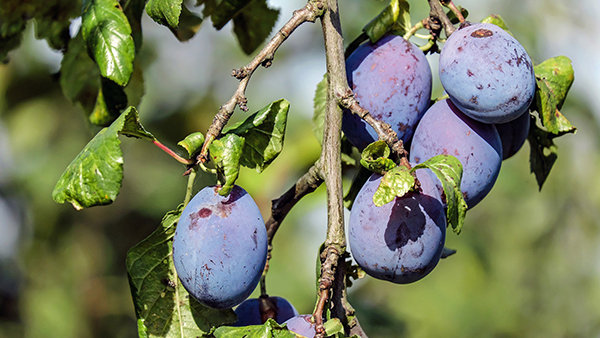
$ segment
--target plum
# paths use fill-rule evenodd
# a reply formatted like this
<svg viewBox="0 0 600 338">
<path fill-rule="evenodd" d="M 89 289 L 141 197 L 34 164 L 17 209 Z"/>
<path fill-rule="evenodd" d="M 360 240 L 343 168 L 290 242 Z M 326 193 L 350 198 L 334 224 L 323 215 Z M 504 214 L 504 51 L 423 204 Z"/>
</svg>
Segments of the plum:
<svg viewBox="0 0 600 338">
<path fill-rule="evenodd" d="M 390 34 L 385 36 L 374 44 L 369 42 L 358 47 L 346 60 L 346 68 L 348 80 L 358 102 L 376 118 L 388 123 L 397 134 L 399 138 L 406 142 L 410 139 L 417 123 L 429 105 L 430 101 L 432 82 L 432 75 L 430 67 L 424 53 L 416 46 L 402 37 Z M 379 139 L 375 130 L 360 118 L 346 110 L 343 114 L 342 129 L 349 141 L 361 151 L 369 144 Z"/>
<path fill-rule="evenodd" d="M 421 193 L 411 192 L 402 197 L 396 197 L 395 200 L 380 207 L 374 206 L 373 197 L 383 176 L 374 173 L 360 190 L 353 205 L 349 219 L 349 244 L 353 258 L 366 273 L 375 278 L 402 284 L 415 282 L 430 273 L 440 260 L 445 241 L 446 223 L 445 213 L 435 176 L 420 168 L 415 172 L 421 184 Z"/>
<path fill-rule="evenodd" d="M 525 112 L 518 118 L 509 122 L 495 125 L 499 134 L 501 140 L 503 152 L 503 160 L 508 159 L 518 152 L 526 140 L 529 132 L 531 118 L 529 112 Z"/>
<path fill-rule="evenodd" d="M 308 314 L 300 315 L 291 318 L 284 323 L 290 331 L 308 338 L 314 338 L 316 334 L 316 326 L 311 320 L 312 315 Z"/>
<path fill-rule="evenodd" d="M 232 326 L 262 325 L 269 318 L 273 318 L 276 322 L 280 324 L 293 317 L 298 316 L 298 313 L 294 306 L 285 299 L 281 297 L 262 297 L 244 300 L 235 310 L 238 319 Z M 262 316 L 260 310 L 261 300 L 264 304 L 265 310 Z"/>
<path fill-rule="evenodd" d="M 219 195 L 217 186 L 207 187 L 198 192 L 183 210 L 173 240 L 173 257 L 176 270 L 183 285 L 189 293 L 201 303 L 210 307 L 220 309 L 230 308 L 244 301 L 252 292 L 258 283 L 266 263 L 267 251 L 267 237 L 265 225 L 259 209 L 249 194 L 236 184 L 227 197 Z"/>
<path fill-rule="evenodd" d="M 410 161 L 419 164 L 439 154 L 453 155 L 458 158 L 463 166 L 463 175 L 461 183 L 461 190 L 469 209 L 475 207 L 491 190 L 498 176 L 502 160 L 502 145 L 495 125 L 482 123 L 474 120 L 462 113 L 450 100 L 446 99 L 436 103 L 427 111 L 417 127 L 413 138 L 409 155 Z M 441 183 L 438 187 L 441 191 Z"/>
<path fill-rule="evenodd" d="M 523 46 L 509 34 L 501 28 L 495 25 L 486 23 L 479 23 L 466 26 L 454 32 L 448 39 L 442 49 L 439 59 L 440 82 L 454 104 L 466 115 L 478 121 L 486 123 L 503 123 L 511 121 L 521 116 L 533 100 L 536 86 L 534 71 L 532 61 Z"/>
</svg>

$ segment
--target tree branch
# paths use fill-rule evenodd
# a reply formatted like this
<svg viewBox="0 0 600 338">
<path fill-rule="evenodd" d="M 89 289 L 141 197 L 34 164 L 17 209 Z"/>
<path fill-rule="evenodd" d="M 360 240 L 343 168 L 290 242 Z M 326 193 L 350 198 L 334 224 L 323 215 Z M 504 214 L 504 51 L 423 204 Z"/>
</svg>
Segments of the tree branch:
<svg viewBox="0 0 600 338">
<path fill-rule="evenodd" d="M 343 216 L 343 196 L 341 162 L 341 131 L 342 111 L 338 104 L 336 96 L 336 88 L 348 88 L 345 70 L 344 48 L 337 0 L 328 0 L 325 12 L 321 19 L 325 45 L 328 80 L 326 109 L 322 147 L 320 171 L 324 177 L 327 189 L 327 206 L 328 212 L 327 223 L 327 234 L 321 258 L 322 263 L 319 284 L 319 297 L 315 311 L 313 315 L 316 324 L 317 338 L 325 337 L 325 331 L 323 325 L 324 310 L 333 286 L 340 286 L 340 283 L 334 285 L 335 273 L 340 256 L 344 254 L 346 245 Z M 338 306 L 342 308 L 342 304 L 335 304 L 334 308 Z"/>
<path fill-rule="evenodd" d="M 439 32 L 443 26 L 446 36 L 448 37 L 457 29 L 455 27 L 447 16 L 439 0 L 428 0 L 430 8 L 430 14 L 427 25 L 435 39 L 439 37 Z"/>
<path fill-rule="evenodd" d="M 238 87 L 231 99 L 221 106 L 206 134 L 206 139 L 199 155 L 197 156 L 196 163 L 205 162 L 208 160 L 208 148 L 211 143 L 221 132 L 231 117 L 237 105 L 244 111 L 248 110 L 245 92 L 250 79 L 255 70 L 261 65 L 266 68 L 271 65 L 276 51 L 295 29 L 305 22 L 315 22 L 316 18 L 323 14 L 323 7 L 322 0 L 309 0 L 307 4 L 302 8 L 295 11 L 290 19 L 278 32 L 270 41 L 254 58 L 249 64 L 241 68 L 232 70 L 232 75 L 240 80 Z"/>
</svg>

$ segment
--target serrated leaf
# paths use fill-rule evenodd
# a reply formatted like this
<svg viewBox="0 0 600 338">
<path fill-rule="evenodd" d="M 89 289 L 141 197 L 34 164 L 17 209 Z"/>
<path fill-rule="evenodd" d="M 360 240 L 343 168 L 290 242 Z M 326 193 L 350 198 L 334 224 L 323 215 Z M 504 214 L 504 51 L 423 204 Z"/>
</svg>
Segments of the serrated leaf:
<svg viewBox="0 0 600 338">
<path fill-rule="evenodd" d="M 149 16 L 156 22 L 162 25 L 172 28 L 177 28 L 179 24 L 179 18 L 182 10 L 182 6 L 183 0 L 149 0 L 146 6 L 146 11 Z"/>
<path fill-rule="evenodd" d="M 285 325 L 281 325 L 270 318 L 262 325 L 256 325 L 241 327 L 222 326 L 216 329 L 213 334 L 215 338 L 292 338 L 297 338 L 298 336 L 287 329 Z"/>
<path fill-rule="evenodd" d="M 372 143 L 367 146 L 362 152 L 360 161 L 361 165 L 369 170 L 383 175 L 386 171 L 390 170 L 396 166 L 395 162 L 388 158 L 391 152 L 389 148 L 385 142 L 380 140 Z"/>
<path fill-rule="evenodd" d="M 233 17 L 233 31 L 242 49 L 246 54 L 250 55 L 264 42 L 271 32 L 279 16 L 280 10 L 269 8 L 266 0 L 254 0 L 241 11 Z"/>
<path fill-rule="evenodd" d="M 117 0 L 85 0 L 83 5 L 82 24 L 82 28 L 83 37 L 90 55 L 98 66 L 103 77 L 110 79 L 121 86 L 125 86 L 128 82 L 133 71 L 133 63 L 135 55 L 135 45 L 131 35 L 132 31 L 127 18 Z"/>
<path fill-rule="evenodd" d="M 235 134 L 245 139 L 243 151 L 240 160 L 240 164 L 250 168 L 255 168 L 258 172 L 262 172 L 279 154 L 282 150 L 283 146 L 288 113 L 290 105 L 289 100 L 281 99 L 273 102 L 259 111 L 251 115 L 243 121 L 231 127 L 224 130 L 225 134 Z"/>
<path fill-rule="evenodd" d="M 369 38 L 372 43 L 376 42 L 388 32 L 394 28 L 398 30 L 397 34 L 402 35 L 407 31 L 401 32 L 402 29 L 410 28 L 409 3 L 405 0 L 390 0 L 390 4 L 376 17 L 363 27 L 363 31 Z M 402 22 L 397 22 L 400 17 Z"/>
<path fill-rule="evenodd" d="M 122 109 L 124 109 L 127 105 L 127 96 L 124 91 L 123 88 L 110 80 L 105 78 L 101 78 L 101 83 L 93 110 L 89 117 L 90 120 L 93 124 L 101 126 L 109 126 L 120 114 Z"/>
<path fill-rule="evenodd" d="M 110 204 L 116 199 L 120 189 L 123 176 L 123 160 L 118 133 L 139 129 L 142 125 L 134 126 L 138 118 L 136 108 L 130 107 L 116 120 L 108 127 L 102 129 L 84 148 L 69 165 L 59 179 L 53 191 L 52 196 L 55 201 L 59 203 L 69 202 L 78 210 L 89 207 Z"/>
<path fill-rule="evenodd" d="M 212 10 L 211 17 L 211 21 L 213 22 L 213 26 L 218 30 L 222 29 L 228 22 L 232 19 L 242 10 L 254 0 L 223 0 Z"/>
<path fill-rule="evenodd" d="M 323 78 L 317 85 L 313 101 L 313 105 L 314 111 L 312 119 L 313 123 L 313 132 L 319 143 L 322 144 L 323 138 L 323 132 L 326 106 L 327 98 L 327 74 L 324 74 Z"/>
<path fill-rule="evenodd" d="M 182 4 L 182 8 L 180 16 L 179 21 L 178 27 L 174 28 L 173 27 L 169 27 L 171 31 L 179 41 L 187 41 L 194 37 L 201 25 L 203 21 L 201 17 L 194 13 L 189 10 L 185 4 Z"/>
<path fill-rule="evenodd" d="M 574 73 L 570 59 L 564 56 L 559 56 L 547 60 L 534 67 L 537 87 L 535 98 L 535 108 L 541 116 L 542 123 L 547 130 L 554 134 L 574 133 L 576 129 L 559 111 L 562 107 L 563 103 L 574 80 Z"/>
<path fill-rule="evenodd" d="M 229 194 L 235 183 L 239 175 L 240 166 L 240 162 L 245 144 L 245 139 L 233 133 L 224 134 L 220 139 L 215 140 L 209 145 L 210 157 L 217 169 L 221 188 L 218 193 L 224 197 Z"/>
<path fill-rule="evenodd" d="M 540 191 L 549 174 L 557 158 L 558 150 L 552 139 L 556 136 L 540 128 L 534 123 L 532 123 L 528 136 L 528 140 L 530 145 L 530 170 L 535 176 Z"/>
<path fill-rule="evenodd" d="M 379 207 L 384 205 L 392 201 L 397 197 L 401 197 L 414 188 L 415 179 L 407 168 L 403 166 L 398 166 L 385 173 L 380 182 L 380 184 L 373 196 L 373 203 Z"/>
<path fill-rule="evenodd" d="M 467 205 L 462 194 L 460 186 L 463 170 L 461 162 L 455 157 L 451 155 L 442 155 L 433 156 L 434 157 L 412 168 L 411 172 L 419 169 L 426 168 L 430 169 L 437 177 L 441 181 L 444 193 L 446 197 L 447 211 L 447 221 L 455 233 L 459 234 L 462 229 L 467 209 Z"/>
<path fill-rule="evenodd" d="M 187 150 L 189 156 L 192 156 L 200 150 L 204 143 L 205 139 L 204 135 L 199 132 L 194 132 L 179 142 L 177 144 Z"/>
<path fill-rule="evenodd" d="M 166 214 L 157 230 L 148 237 L 129 250 L 126 260 L 126 264 L 131 291 L 138 323 L 139 337 L 156 337 L 183 338 L 205 336 L 213 327 L 234 322 L 237 318 L 232 310 L 217 310 L 203 306 L 190 296 L 180 282 L 175 270 L 172 255 L 172 241 L 179 218 L 184 205 L 180 205 L 177 209 Z"/>
<path fill-rule="evenodd" d="M 509 29 L 504 20 L 501 16 L 496 14 L 493 14 L 488 16 L 481 20 L 481 23 L 488 23 L 493 24 L 501 28 L 505 31 L 511 35 L 513 35 L 511 31 Z"/>
</svg>

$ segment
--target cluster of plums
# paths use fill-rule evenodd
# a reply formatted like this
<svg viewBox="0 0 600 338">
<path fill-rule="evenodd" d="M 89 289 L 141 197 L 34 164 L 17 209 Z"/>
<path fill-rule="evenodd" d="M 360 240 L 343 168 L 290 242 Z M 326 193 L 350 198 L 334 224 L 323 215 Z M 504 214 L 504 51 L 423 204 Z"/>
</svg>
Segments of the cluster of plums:
<svg viewBox="0 0 600 338">
<path fill-rule="evenodd" d="M 400 36 L 388 35 L 376 42 L 363 44 L 347 58 L 347 74 L 358 101 L 376 117 L 391 125 L 401 140 L 410 145 L 410 161 L 416 165 L 438 154 L 449 154 L 457 157 L 463 164 L 462 191 L 469 209 L 481 201 L 491 189 L 497 177 L 502 160 L 512 156 L 522 145 L 529 129 L 529 116 L 527 109 L 534 97 L 535 83 L 532 63 L 524 48 L 509 34 L 492 24 L 473 24 L 455 31 L 447 40 L 439 58 L 441 82 L 449 98 L 431 105 L 432 74 L 427 60 L 421 50 Z M 291 330 L 309 337 L 314 336 L 314 326 L 309 315 L 300 315 L 285 299 L 277 297 L 248 298 L 259 282 L 267 257 L 267 236 L 264 222 L 256 204 L 244 189 L 236 185 L 228 196 L 219 196 L 218 187 L 206 187 L 197 194 L 183 210 L 173 241 L 173 259 L 178 276 L 186 290 L 201 303 L 212 308 L 223 309 L 237 306 L 238 326 L 261 324 L 271 317 L 280 323 L 285 322 Z M 416 170 L 420 189 L 379 207 L 374 205 L 373 196 L 382 177 L 374 173 L 365 184 L 354 201 L 349 221 L 349 243 L 354 259 L 370 276 L 396 283 L 409 283 L 423 278 L 436 266 L 442 254 L 446 232 L 445 206 L 440 181 L 428 170 Z M 375 131 L 360 119 L 345 111 L 343 122 L 343 130 L 348 139 L 360 150 L 377 139 Z"/>
<path fill-rule="evenodd" d="M 411 43 L 399 36 L 389 35 L 374 43 L 364 44 L 357 48 L 347 60 L 347 75 L 358 102 L 375 117 L 391 125 L 401 140 L 410 145 L 409 159 L 412 164 L 419 164 L 439 154 L 454 155 L 463 165 L 461 189 L 468 208 L 472 208 L 487 195 L 495 183 L 502 161 L 517 153 L 528 135 L 530 119 L 528 109 L 534 96 L 536 84 L 532 62 L 522 45 L 501 28 L 492 24 L 473 24 L 463 26 L 448 38 L 439 57 L 439 78 L 448 98 L 430 105 L 432 74 L 424 53 Z M 381 179 L 381 175 L 373 174 L 356 197 L 349 220 L 349 243 L 354 259 L 371 276 L 396 283 L 411 283 L 427 275 L 438 263 L 444 246 L 446 224 L 442 185 L 431 171 L 418 169 L 416 173 L 421 185 L 419 193 L 410 193 L 381 207 L 373 205 L 373 197 Z M 349 112 L 344 112 L 343 131 L 350 142 L 360 150 L 378 138 L 375 131 L 363 121 Z"/>
</svg>

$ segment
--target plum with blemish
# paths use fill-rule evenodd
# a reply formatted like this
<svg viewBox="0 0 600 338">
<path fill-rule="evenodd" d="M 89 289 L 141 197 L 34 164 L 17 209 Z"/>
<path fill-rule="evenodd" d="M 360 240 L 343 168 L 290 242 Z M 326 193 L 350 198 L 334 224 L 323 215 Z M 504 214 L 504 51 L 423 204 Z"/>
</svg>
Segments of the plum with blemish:
<svg viewBox="0 0 600 338">
<path fill-rule="evenodd" d="M 528 111 L 518 118 L 509 122 L 495 125 L 498 131 L 501 140 L 503 152 L 503 161 L 511 157 L 518 152 L 525 142 L 529 132 L 531 120 L 531 116 Z"/>
<path fill-rule="evenodd" d="M 500 170 L 502 159 L 502 146 L 498 132 L 494 125 L 482 123 L 472 119 L 461 112 L 450 100 L 446 99 L 436 103 L 427 111 L 416 129 L 412 142 L 410 152 L 410 161 L 419 164 L 439 154 L 453 155 L 460 161 L 463 167 L 463 176 L 461 182 L 461 190 L 469 208 L 475 207 L 491 190 L 496 180 Z M 442 189 L 440 183 L 439 185 L 440 192 Z"/>
<path fill-rule="evenodd" d="M 252 293 L 259 281 L 266 262 L 267 252 L 267 236 L 264 221 L 256 204 L 249 194 L 239 186 L 235 186 L 227 197 L 219 195 L 217 186 L 205 188 L 198 192 L 184 209 L 179 220 L 173 240 L 173 257 L 176 270 L 182 284 L 191 295 L 204 305 L 219 309 L 230 308 L 242 302 Z"/>
<path fill-rule="evenodd" d="M 532 61 L 523 46 L 513 37 L 501 28 L 495 25 L 486 23 L 478 23 L 466 26 L 454 32 L 447 40 L 442 49 L 439 59 L 439 74 L 442 85 L 452 101 L 464 114 L 478 121 L 485 123 L 504 123 L 514 120 L 523 114 L 533 100 L 536 86 L 534 71 Z"/>
<path fill-rule="evenodd" d="M 416 125 L 429 105 L 432 85 L 432 73 L 428 62 L 423 52 L 416 46 L 400 36 L 390 34 L 383 37 L 375 43 L 368 42 L 360 46 L 350 55 L 346 61 L 347 78 L 357 100 L 361 106 L 369 111 L 372 116 L 389 124 L 397 134 L 398 138 L 406 142 L 410 139 Z M 374 129 L 360 118 L 346 110 L 343 114 L 342 129 L 350 142 L 360 150 L 379 138 Z"/>
<path fill-rule="evenodd" d="M 397 197 L 391 202 L 378 208 L 373 202 L 373 196 L 379 186 L 382 176 L 374 173 L 360 190 L 354 202 L 349 219 L 349 244 L 353 258 L 364 271 L 372 277 L 400 284 L 411 283 L 421 279 L 431 272 L 440 260 L 445 241 L 446 223 L 445 211 L 436 183 L 436 176 L 423 169 L 417 169 L 416 174 L 421 184 L 421 193 L 410 192 L 402 197 Z"/>
</svg>

